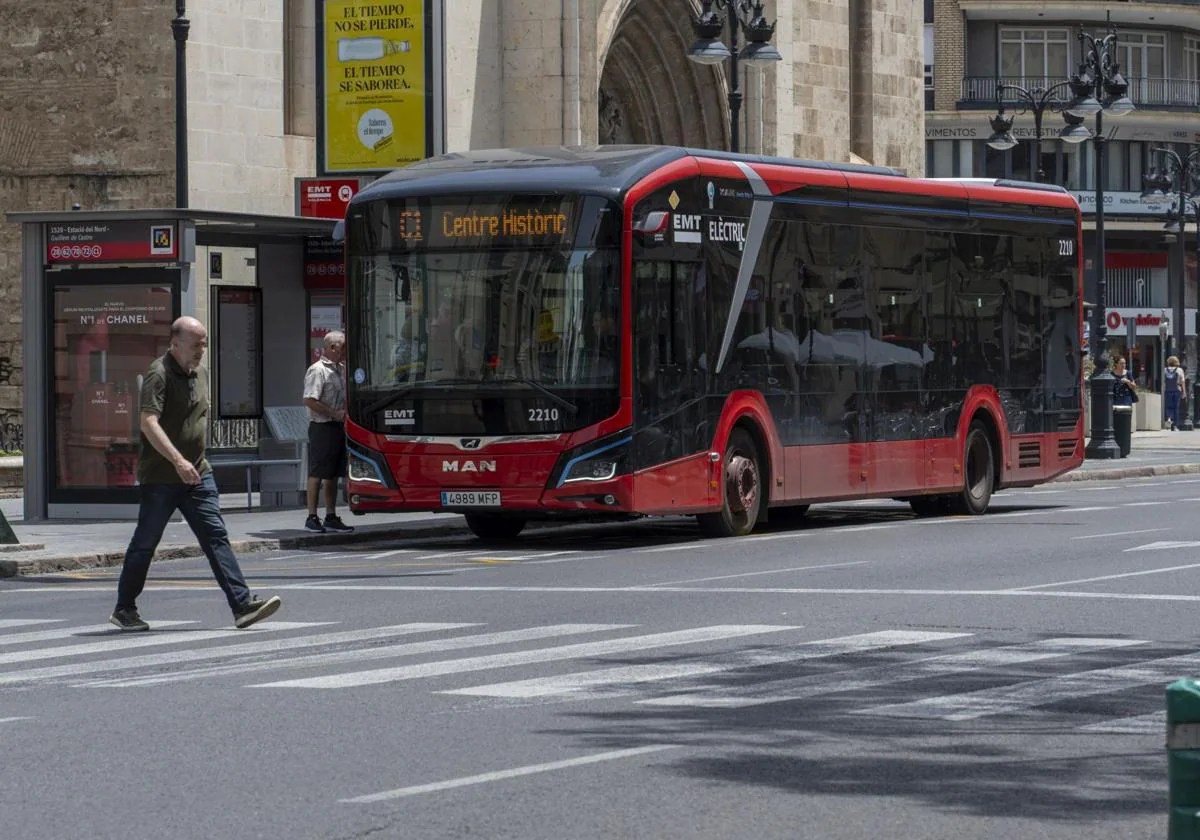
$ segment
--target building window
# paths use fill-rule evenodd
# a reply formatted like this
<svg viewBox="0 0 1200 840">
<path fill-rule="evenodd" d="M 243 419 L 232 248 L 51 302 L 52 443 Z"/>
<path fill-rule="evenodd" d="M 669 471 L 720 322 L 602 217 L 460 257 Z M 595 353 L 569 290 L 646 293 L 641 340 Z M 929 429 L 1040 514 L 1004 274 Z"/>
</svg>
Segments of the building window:
<svg viewBox="0 0 1200 840">
<path fill-rule="evenodd" d="M 1066 77 L 1069 72 L 1069 34 L 1067 29 L 1042 29 L 1002 28 L 1000 32 L 1000 75 L 1007 80 L 1017 80 L 1026 87 L 1035 86 L 1046 87 Z"/>
<path fill-rule="evenodd" d="M 948 178 L 957 176 L 954 157 L 956 140 L 937 140 L 928 142 L 930 150 L 929 170 L 928 175 L 931 177 Z"/>
<path fill-rule="evenodd" d="M 1169 92 L 1163 89 L 1167 79 L 1166 35 L 1162 33 L 1122 32 L 1118 41 L 1121 71 L 1129 83 L 1129 95 L 1135 102 L 1162 103 L 1170 101 Z"/>
<path fill-rule="evenodd" d="M 1200 81 L 1200 39 L 1192 36 L 1185 36 L 1184 45 L 1185 76 L 1188 81 L 1195 82 Z"/>
<path fill-rule="evenodd" d="M 934 26 L 927 23 L 924 27 L 924 83 L 926 103 L 926 109 L 933 109 L 932 101 L 934 88 Z"/>
</svg>

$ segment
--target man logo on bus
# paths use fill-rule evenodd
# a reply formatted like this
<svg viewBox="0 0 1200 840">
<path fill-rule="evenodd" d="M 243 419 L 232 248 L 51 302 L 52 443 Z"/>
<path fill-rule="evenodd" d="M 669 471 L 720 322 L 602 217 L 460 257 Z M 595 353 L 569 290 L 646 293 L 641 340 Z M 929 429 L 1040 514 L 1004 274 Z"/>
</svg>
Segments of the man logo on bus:
<svg viewBox="0 0 1200 840">
<path fill-rule="evenodd" d="M 708 200 L 708 206 L 710 210 L 714 209 L 714 203 L 716 192 L 715 184 L 712 181 L 708 182 L 706 187 Z"/>
<path fill-rule="evenodd" d="M 493 473 L 497 472 L 497 462 L 493 460 L 483 460 L 475 461 L 463 460 L 459 461 L 443 460 L 442 465 L 442 471 L 449 473 Z"/>
</svg>

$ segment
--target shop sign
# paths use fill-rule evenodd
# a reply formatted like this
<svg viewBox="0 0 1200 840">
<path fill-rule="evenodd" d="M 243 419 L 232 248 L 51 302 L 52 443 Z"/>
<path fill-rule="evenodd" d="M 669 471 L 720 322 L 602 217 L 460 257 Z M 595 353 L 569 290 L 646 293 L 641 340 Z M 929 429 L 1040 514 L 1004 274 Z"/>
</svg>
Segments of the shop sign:
<svg viewBox="0 0 1200 840">
<path fill-rule="evenodd" d="M 386 3 L 357 0 L 323 0 L 318 21 L 318 63 L 320 79 L 319 172 L 323 174 L 381 172 L 403 167 L 431 155 L 430 118 L 432 95 L 427 74 L 427 51 L 429 28 L 428 0 Z"/>
<path fill-rule="evenodd" d="M 74 222 L 54 222 L 46 224 L 46 264 L 160 262 L 170 262 L 178 259 L 179 253 L 176 223 L 170 222 L 153 222 L 126 220 L 103 222 L 86 221 Z"/>
<path fill-rule="evenodd" d="M 361 184 L 357 178 L 340 179 L 336 178 L 296 178 L 297 216 L 311 218 L 344 219 L 350 201 L 359 190 Z"/>
<path fill-rule="evenodd" d="M 1172 202 L 1168 201 L 1152 204 L 1146 204 L 1141 201 L 1141 193 L 1136 191 L 1116 191 L 1104 193 L 1104 206 L 1106 214 L 1123 215 L 1164 215 L 1172 206 Z M 1086 214 L 1095 213 L 1096 205 L 1095 191 L 1073 191 L 1072 194 L 1079 204 L 1082 212 Z"/>
<path fill-rule="evenodd" d="M 1108 308 L 1106 312 L 1106 325 L 1109 334 L 1126 331 L 1130 323 L 1134 324 L 1137 336 L 1158 336 L 1160 328 L 1165 322 L 1170 333 L 1174 336 L 1174 328 L 1170 324 L 1172 309 Z M 1187 308 L 1184 313 L 1185 333 L 1188 337 L 1196 335 L 1195 324 L 1196 308 Z"/>
</svg>

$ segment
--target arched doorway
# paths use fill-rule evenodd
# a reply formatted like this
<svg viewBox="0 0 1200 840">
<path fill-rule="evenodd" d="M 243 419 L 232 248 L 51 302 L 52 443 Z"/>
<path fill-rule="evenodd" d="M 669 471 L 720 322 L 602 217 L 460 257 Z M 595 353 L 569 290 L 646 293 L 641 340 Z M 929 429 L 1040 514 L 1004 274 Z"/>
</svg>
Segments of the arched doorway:
<svg viewBox="0 0 1200 840">
<path fill-rule="evenodd" d="M 598 142 L 605 144 L 661 144 L 726 149 L 729 143 L 727 84 L 722 66 L 701 66 L 687 59 L 687 51 L 695 39 L 690 23 L 699 5 L 689 0 L 606 0 L 599 18 L 601 54 L 601 69 L 598 94 Z"/>
</svg>

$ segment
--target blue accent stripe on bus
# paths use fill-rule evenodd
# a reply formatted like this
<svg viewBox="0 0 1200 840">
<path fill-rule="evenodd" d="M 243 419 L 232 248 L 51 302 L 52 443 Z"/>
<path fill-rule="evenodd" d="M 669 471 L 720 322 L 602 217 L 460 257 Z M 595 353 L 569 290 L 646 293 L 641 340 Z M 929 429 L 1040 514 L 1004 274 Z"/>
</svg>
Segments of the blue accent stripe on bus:
<svg viewBox="0 0 1200 840">
<path fill-rule="evenodd" d="M 1068 219 L 1022 214 L 996 213 L 980 211 L 962 210 L 866 202 L 847 202 L 827 199 L 784 197 L 776 197 L 775 201 L 782 203 L 801 204 L 820 206 L 831 206 L 860 209 L 873 209 L 930 215 L 970 218 L 984 218 L 1000 220 L 1025 221 L 1074 226 L 1074 221 Z"/>
<path fill-rule="evenodd" d="M 632 441 L 632 435 L 623 438 L 614 442 L 587 452 L 568 461 L 564 467 L 559 480 L 556 485 L 556 488 L 561 487 L 566 483 L 566 478 L 569 474 L 572 467 L 579 462 L 593 458 L 597 455 Z"/>
</svg>

